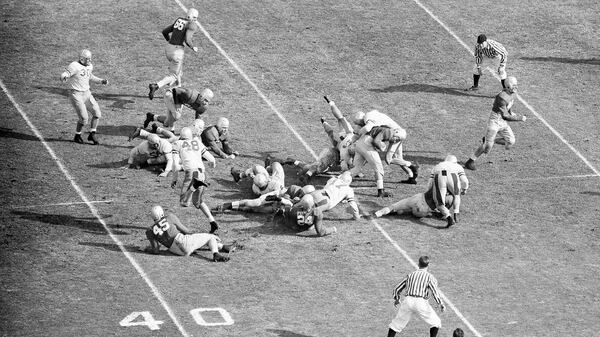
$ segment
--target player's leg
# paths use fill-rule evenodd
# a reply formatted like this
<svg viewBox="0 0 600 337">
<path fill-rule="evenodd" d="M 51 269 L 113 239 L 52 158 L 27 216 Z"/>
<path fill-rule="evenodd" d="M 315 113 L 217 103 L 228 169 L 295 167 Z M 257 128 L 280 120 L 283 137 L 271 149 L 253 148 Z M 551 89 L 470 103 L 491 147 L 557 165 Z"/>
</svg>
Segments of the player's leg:
<svg viewBox="0 0 600 337">
<path fill-rule="evenodd" d="M 208 219 L 211 226 L 210 232 L 211 234 L 217 231 L 219 227 L 212 214 L 210 209 L 207 204 L 203 200 L 203 196 L 205 189 L 207 185 L 205 181 L 206 178 L 204 174 L 198 171 L 194 171 L 193 176 L 192 182 L 188 190 L 192 192 L 192 202 L 196 208 L 201 210 Z"/>
<path fill-rule="evenodd" d="M 376 182 L 378 194 L 376 195 L 379 197 L 391 197 L 392 194 L 384 190 L 384 170 L 382 162 L 378 150 L 372 149 L 367 152 L 365 158 L 371 165 L 374 171 Z"/>
<path fill-rule="evenodd" d="M 407 173 L 408 179 L 401 181 L 403 183 L 416 184 L 416 179 L 418 176 L 418 164 L 408 161 L 403 158 L 403 146 L 402 141 L 398 146 L 392 157 L 391 164 L 399 165 L 403 171 Z"/>
<path fill-rule="evenodd" d="M 184 177 L 180 193 L 180 205 L 183 207 L 190 207 L 192 200 L 192 195 L 195 190 L 192 185 L 194 172 L 195 171 L 187 170 L 184 173 Z"/>
<path fill-rule="evenodd" d="M 387 215 L 391 213 L 402 214 L 411 210 L 410 199 L 411 198 L 405 198 L 389 206 L 387 206 L 375 212 L 375 216 L 379 218 L 380 217 Z"/>
<path fill-rule="evenodd" d="M 93 143 L 93 144 L 98 145 L 98 141 L 96 137 L 96 133 L 100 118 L 101 118 L 101 111 L 99 106 L 93 95 L 92 95 L 90 91 L 86 101 L 85 101 L 87 109 L 91 112 L 92 116 L 90 126 L 90 133 L 87 139 Z"/>
<path fill-rule="evenodd" d="M 516 139 L 514 134 L 508 123 L 504 123 L 506 124 L 499 130 L 496 138 L 495 139 L 495 143 L 498 144 L 504 145 L 506 150 L 510 150 L 515 143 Z"/>
<path fill-rule="evenodd" d="M 501 58 L 499 57 L 501 56 L 497 56 L 496 59 L 499 64 L 498 69 L 497 68 L 499 77 L 500 75 L 501 83 L 503 88 L 507 88 L 505 84 L 507 76 L 506 67 L 507 58 L 505 58 L 505 63 L 503 64 L 499 63 Z"/>
<path fill-rule="evenodd" d="M 84 99 L 84 93 L 82 92 L 72 90 L 70 94 L 69 99 L 70 102 L 76 112 L 78 119 L 76 126 L 76 131 L 74 141 L 78 143 L 83 143 L 83 140 L 81 136 L 82 131 L 83 127 L 87 124 L 88 120 L 88 114 Z"/>
<path fill-rule="evenodd" d="M 475 162 L 480 156 L 484 154 L 488 154 L 491 150 L 493 146 L 498 130 L 498 125 L 494 121 L 490 120 L 487 125 L 485 135 L 482 140 L 482 144 L 480 144 L 473 154 L 467 161 L 465 164 L 465 167 L 472 170 L 475 170 Z"/>
<path fill-rule="evenodd" d="M 183 64 L 184 51 L 183 47 L 171 45 L 169 44 L 166 48 L 166 55 L 169 62 L 168 71 L 169 69 L 169 74 L 162 79 L 156 83 L 159 89 L 166 86 L 171 86 L 175 84 L 180 80 L 178 76 L 181 72 L 182 62 Z"/>
</svg>

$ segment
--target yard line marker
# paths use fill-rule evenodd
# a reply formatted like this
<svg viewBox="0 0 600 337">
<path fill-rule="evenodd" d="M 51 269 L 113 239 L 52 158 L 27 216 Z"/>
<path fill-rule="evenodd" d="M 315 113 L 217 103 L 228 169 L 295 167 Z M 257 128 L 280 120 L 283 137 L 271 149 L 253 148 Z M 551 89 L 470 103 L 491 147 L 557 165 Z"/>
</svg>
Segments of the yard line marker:
<svg viewBox="0 0 600 337">
<path fill-rule="evenodd" d="M 61 171 L 82 200 L 88 207 L 92 214 L 102 225 L 111 238 L 117 245 L 122 252 L 150 288 L 155 297 L 157 298 L 183 336 L 188 337 L 190 336 L 178 320 L 173 311 L 160 292 L 150 279 L 146 273 L 142 268 L 125 248 L 122 243 L 103 220 L 95 206 L 87 198 L 85 194 L 77 184 L 75 180 L 64 165 L 60 159 L 46 141 L 43 136 L 36 127 L 32 123 L 27 115 L 13 97 L 1 79 L 0 80 L 0 86 L 8 98 L 32 131 L 50 155 Z"/>
<path fill-rule="evenodd" d="M 593 171 L 595 175 L 600 176 L 600 172 L 576 149 L 553 127 L 527 102 L 518 94 L 517 95 L 518 100 L 533 114 L 558 138 Z M 464 42 L 447 26 L 434 14 L 418 0 L 412 0 L 439 24 L 466 49 L 467 49 L 472 56 L 474 56 L 473 50 Z M 499 76 L 490 68 L 485 68 L 498 80 L 500 80 Z"/>
<path fill-rule="evenodd" d="M 309 153 L 316 159 L 318 158 L 314 151 L 287 121 L 258 87 L 232 59 L 228 55 L 210 35 L 202 25 L 198 21 L 197 24 L 205 36 L 218 50 L 246 81 L 258 94 L 263 101 L 270 107 L 283 122 L 286 126 L 302 144 Z M 401 254 L 413 267 L 417 268 L 417 264 L 408 255 L 387 233 L 375 220 L 370 220 L 375 226 L 384 236 Z M 481 336 L 446 296 L 440 291 L 440 295 L 448 305 L 471 331 L 477 336 L 481 337 Z M 183 10 L 187 12 L 187 8 L 178 0 L 174 0 Z"/>
<path fill-rule="evenodd" d="M 45 204 L 31 205 L 19 206 L 13 207 L 13 209 L 26 208 L 35 208 L 44 207 L 63 206 L 70 206 L 75 205 L 86 204 L 86 206 L 88 202 L 92 204 L 95 203 L 111 203 L 114 201 L 112 200 L 95 200 L 97 201 L 79 202 L 58 203 L 52 204 Z"/>
</svg>

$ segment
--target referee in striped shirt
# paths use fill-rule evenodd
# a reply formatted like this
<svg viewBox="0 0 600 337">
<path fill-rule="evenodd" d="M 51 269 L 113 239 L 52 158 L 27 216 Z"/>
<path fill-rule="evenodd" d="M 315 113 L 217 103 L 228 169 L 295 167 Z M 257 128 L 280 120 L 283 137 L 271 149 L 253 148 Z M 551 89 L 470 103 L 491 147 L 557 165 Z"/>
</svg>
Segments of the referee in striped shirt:
<svg viewBox="0 0 600 337">
<path fill-rule="evenodd" d="M 477 91 L 479 88 L 479 80 L 487 63 L 491 63 L 490 65 L 496 66 L 496 62 L 500 62 L 497 69 L 498 74 L 500 77 L 503 88 L 505 88 L 505 81 L 507 77 L 506 68 L 506 64 L 508 55 L 507 51 L 503 45 L 491 39 L 487 39 L 486 35 L 482 34 L 477 37 L 477 43 L 474 52 L 476 63 L 473 69 L 473 86 L 465 90 L 468 91 Z"/>
<path fill-rule="evenodd" d="M 408 323 L 413 313 L 417 315 L 430 326 L 430 337 L 436 337 L 441 324 L 440 319 L 428 301 L 430 293 L 440 306 L 441 311 L 445 312 L 445 306 L 440 297 L 437 281 L 433 275 L 428 272 L 429 260 L 429 256 L 421 256 L 419 259 L 419 269 L 407 275 L 394 289 L 394 305 L 397 306 L 400 302 L 400 296 L 402 292 L 406 290 L 406 295 L 399 308 L 397 314 L 390 324 L 387 337 L 394 337 L 397 332 L 401 332 Z"/>
</svg>

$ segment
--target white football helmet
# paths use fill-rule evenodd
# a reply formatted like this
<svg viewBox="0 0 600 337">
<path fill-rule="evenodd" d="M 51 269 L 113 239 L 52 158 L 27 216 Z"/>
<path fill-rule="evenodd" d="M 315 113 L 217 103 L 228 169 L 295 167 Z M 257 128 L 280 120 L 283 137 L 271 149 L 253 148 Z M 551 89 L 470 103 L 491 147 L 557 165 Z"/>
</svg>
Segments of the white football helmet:
<svg viewBox="0 0 600 337">
<path fill-rule="evenodd" d="M 150 134 L 147 138 L 147 140 L 151 147 L 152 147 L 156 148 L 160 142 L 160 138 L 158 135 L 154 134 Z"/>
<path fill-rule="evenodd" d="M 199 15 L 198 10 L 194 9 L 195 8 L 190 8 L 187 13 L 187 19 L 191 21 L 193 21 L 197 20 L 198 16 Z"/>
<path fill-rule="evenodd" d="M 361 111 L 357 111 L 353 116 L 353 123 L 360 125 L 364 125 L 364 119 L 365 113 Z"/>
<path fill-rule="evenodd" d="M 261 190 L 267 187 L 269 180 L 269 178 L 263 173 L 257 173 L 253 179 L 253 184 L 255 185 Z"/>
<path fill-rule="evenodd" d="M 518 87 L 517 84 L 517 79 L 513 76 L 508 76 L 506 80 L 506 86 L 508 90 L 512 93 L 516 92 Z"/>
<path fill-rule="evenodd" d="M 229 121 L 228 119 L 224 117 L 220 117 L 217 122 L 216 124 L 217 128 L 222 129 L 226 128 L 225 129 L 229 128 Z"/>
<path fill-rule="evenodd" d="M 457 159 L 456 156 L 452 155 L 447 155 L 445 159 L 446 163 L 447 162 L 457 163 Z"/>
<path fill-rule="evenodd" d="M 180 139 L 185 140 L 191 140 L 193 137 L 193 133 L 191 128 L 187 127 L 183 127 L 180 132 Z"/>
<path fill-rule="evenodd" d="M 83 49 L 80 53 L 79 60 L 82 65 L 86 66 L 90 64 L 91 63 L 92 55 L 91 51 L 87 49 Z"/>
<path fill-rule="evenodd" d="M 209 102 L 214 98 L 214 94 L 212 90 L 208 88 L 205 88 L 201 93 L 200 95 L 201 99 L 207 103 Z"/>
<path fill-rule="evenodd" d="M 407 135 L 406 130 L 401 128 L 397 128 L 399 129 L 394 129 L 393 132 L 392 137 L 398 139 L 398 141 L 402 141 L 406 139 Z"/>
<path fill-rule="evenodd" d="M 201 119 L 195 119 L 193 125 L 193 129 L 194 127 L 195 134 L 199 136 L 205 128 L 205 122 Z"/>
<path fill-rule="evenodd" d="M 165 216 L 164 213 L 164 211 L 162 207 L 158 205 L 156 205 L 152 207 L 151 211 L 152 219 L 153 217 L 154 221 L 157 221 L 161 219 Z"/>
</svg>

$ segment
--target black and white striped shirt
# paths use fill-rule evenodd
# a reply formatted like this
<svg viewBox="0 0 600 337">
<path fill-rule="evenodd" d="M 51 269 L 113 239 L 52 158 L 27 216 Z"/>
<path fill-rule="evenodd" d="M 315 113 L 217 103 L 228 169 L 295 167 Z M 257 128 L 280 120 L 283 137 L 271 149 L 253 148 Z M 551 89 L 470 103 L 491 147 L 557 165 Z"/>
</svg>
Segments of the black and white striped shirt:
<svg viewBox="0 0 600 337">
<path fill-rule="evenodd" d="M 406 289 L 406 296 L 417 297 L 428 299 L 430 293 L 438 304 L 442 304 L 437 284 L 436 278 L 425 269 L 419 269 L 407 275 L 394 289 L 394 299 L 398 301 L 402 292 Z"/>
<path fill-rule="evenodd" d="M 479 43 L 475 48 L 474 54 L 476 59 L 476 64 L 479 65 L 481 64 L 484 56 L 491 58 L 496 58 L 494 57 L 500 56 L 500 64 L 505 66 L 508 53 L 504 46 L 498 42 L 489 39 L 485 42 L 487 42 L 487 47 L 483 48 Z"/>
</svg>

